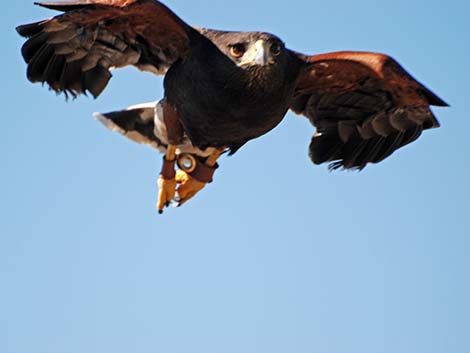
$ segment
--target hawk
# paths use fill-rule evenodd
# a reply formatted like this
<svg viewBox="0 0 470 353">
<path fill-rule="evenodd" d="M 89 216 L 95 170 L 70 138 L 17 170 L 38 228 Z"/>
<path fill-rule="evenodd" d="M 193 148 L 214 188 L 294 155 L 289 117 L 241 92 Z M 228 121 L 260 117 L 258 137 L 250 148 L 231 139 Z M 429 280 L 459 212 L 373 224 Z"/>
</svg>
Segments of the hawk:
<svg viewBox="0 0 470 353">
<path fill-rule="evenodd" d="M 27 78 L 32 82 L 47 83 L 52 91 L 74 97 L 90 94 L 95 98 L 101 94 L 112 77 L 111 70 L 128 66 L 159 75 L 164 75 L 164 96 L 160 101 L 138 105 L 122 110 L 103 114 L 95 113 L 96 118 L 110 128 L 137 142 L 153 146 L 164 154 L 160 177 L 157 208 L 160 213 L 171 203 L 182 205 L 212 180 L 220 156 L 227 151 L 231 155 L 249 141 L 267 133 L 278 125 L 289 110 L 307 117 L 316 129 L 309 147 L 310 159 L 316 164 L 329 163 L 330 169 L 362 169 L 370 163 L 378 163 L 400 148 L 416 140 L 424 130 L 440 126 L 429 106 L 448 106 L 445 102 L 416 80 L 393 59 L 387 55 L 369 52 L 339 52 L 308 56 L 288 49 L 280 38 L 270 33 L 224 31 L 193 27 L 187 24 L 162 3 L 155 0 L 83 0 L 70 2 L 43 2 L 36 5 L 63 12 L 53 18 L 17 27 L 18 33 L 27 39 L 22 48 L 22 54 L 27 65 Z"/>
</svg>

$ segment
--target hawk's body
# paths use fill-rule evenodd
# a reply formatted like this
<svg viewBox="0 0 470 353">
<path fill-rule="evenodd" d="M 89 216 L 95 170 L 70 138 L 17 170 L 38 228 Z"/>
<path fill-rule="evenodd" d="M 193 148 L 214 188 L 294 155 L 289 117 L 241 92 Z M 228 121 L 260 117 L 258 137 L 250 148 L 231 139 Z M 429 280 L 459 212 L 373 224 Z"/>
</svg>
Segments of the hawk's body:
<svg viewBox="0 0 470 353">
<path fill-rule="evenodd" d="M 267 67 L 254 66 L 247 68 L 242 68 L 234 64 L 223 51 L 232 42 L 261 39 L 268 41 L 272 38 L 280 42 L 276 37 L 265 33 L 240 33 L 203 30 L 205 37 L 197 39 L 198 43 L 186 60 L 177 63 L 171 67 L 165 77 L 165 86 L 166 98 L 177 110 L 186 132 L 195 146 L 200 148 L 228 146 L 235 150 L 249 140 L 263 135 L 278 125 L 289 109 L 301 71 L 308 66 L 291 51 L 286 51 L 275 64 Z"/>
</svg>

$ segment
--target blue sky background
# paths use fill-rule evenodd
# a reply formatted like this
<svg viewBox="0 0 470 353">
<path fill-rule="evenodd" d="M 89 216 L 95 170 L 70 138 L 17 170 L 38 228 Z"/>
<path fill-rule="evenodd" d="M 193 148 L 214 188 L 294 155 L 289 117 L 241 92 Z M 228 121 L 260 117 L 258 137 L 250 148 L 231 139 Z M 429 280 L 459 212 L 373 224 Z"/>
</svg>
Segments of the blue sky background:
<svg viewBox="0 0 470 353">
<path fill-rule="evenodd" d="M 19 51 L 22 40 L 13 30 L 16 25 L 50 16 L 52 12 L 32 6 L 31 0 L 18 0 L 4 5 L 1 13 L 2 53 L 2 109 L 0 227 L 0 353 L 349 353 L 470 353 L 470 229 L 469 106 L 470 4 L 463 0 L 436 1 L 306 0 L 283 2 L 242 0 L 226 2 L 172 0 L 166 3 L 188 23 L 215 28 L 271 31 L 282 37 L 290 47 L 309 54 L 348 49 L 385 52 L 399 60 L 411 73 L 452 105 L 451 109 L 435 109 L 443 128 L 426 132 L 423 137 L 384 162 L 360 172 L 328 173 L 326 166 L 312 166 L 306 154 L 313 129 L 305 119 L 289 114 L 278 129 L 244 147 L 235 157 L 223 158 L 214 183 L 186 206 L 159 216 L 155 213 L 156 183 L 161 158 L 151 149 L 131 142 L 106 130 L 91 117 L 93 111 L 109 111 L 162 97 L 162 79 L 130 69 L 118 71 L 100 100 L 82 98 L 70 103 L 37 85 L 28 84 Z"/>
</svg>

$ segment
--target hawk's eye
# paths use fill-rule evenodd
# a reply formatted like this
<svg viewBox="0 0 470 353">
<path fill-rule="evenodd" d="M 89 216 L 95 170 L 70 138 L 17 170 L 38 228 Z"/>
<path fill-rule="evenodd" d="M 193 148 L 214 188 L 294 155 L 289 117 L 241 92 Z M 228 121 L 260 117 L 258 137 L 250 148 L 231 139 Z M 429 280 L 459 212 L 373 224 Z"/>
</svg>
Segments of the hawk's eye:
<svg viewBox="0 0 470 353">
<path fill-rule="evenodd" d="M 246 48 L 244 44 L 239 43 L 239 44 L 232 45 L 230 49 L 230 52 L 233 57 L 238 58 L 242 57 L 245 53 L 246 52 Z"/>
<path fill-rule="evenodd" d="M 281 54 L 282 48 L 282 46 L 278 43 L 273 43 L 270 50 L 273 56 L 277 56 Z"/>
</svg>

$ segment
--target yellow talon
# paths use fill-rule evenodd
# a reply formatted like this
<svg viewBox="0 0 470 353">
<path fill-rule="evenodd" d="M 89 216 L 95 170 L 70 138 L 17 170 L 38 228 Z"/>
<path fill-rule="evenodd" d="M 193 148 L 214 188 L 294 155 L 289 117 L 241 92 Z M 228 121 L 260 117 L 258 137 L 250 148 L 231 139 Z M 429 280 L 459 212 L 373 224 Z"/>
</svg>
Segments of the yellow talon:
<svg viewBox="0 0 470 353">
<path fill-rule="evenodd" d="M 198 181 L 182 170 L 178 170 L 176 173 L 176 183 L 181 184 L 178 188 L 177 192 L 178 198 L 178 206 L 182 205 L 197 194 L 201 190 L 205 187 L 206 183 Z"/>
<path fill-rule="evenodd" d="M 170 202 L 174 199 L 176 191 L 176 179 L 164 179 L 161 175 L 158 180 L 159 194 L 158 196 L 157 209 L 160 214 L 163 213 L 163 209 L 168 206 L 169 206 Z"/>
<path fill-rule="evenodd" d="M 211 183 L 213 174 L 218 167 L 216 162 L 225 149 L 223 148 L 216 149 L 207 159 L 204 163 L 197 160 L 195 156 L 188 154 L 176 155 L 176 146 L 170 144 L 163 162 L 162 171 L 158 180 L 159 192 L 157 207 L 159 214 L 163 213 L 163 209 L 169 206 L 172 201 L 177 201 L 179 207 L 196 195 L 201 190 L 205 187 L 206 183 Z M 175 162 L 181 169 L 175 172 Z"/>
<path fill-rule="evenodd" d="M 166 154 L 163 160 L 162 170 L 160 176 L 158 180 L 159 194 L 158 193 L 157 210 L 162 215 L 164 207 L 168 207 L 175 196 L 176 185 L 174 165 L 175 165 L 176 151 L 176 146 L 170 144 L 168 146 Z"/>
</svg>

